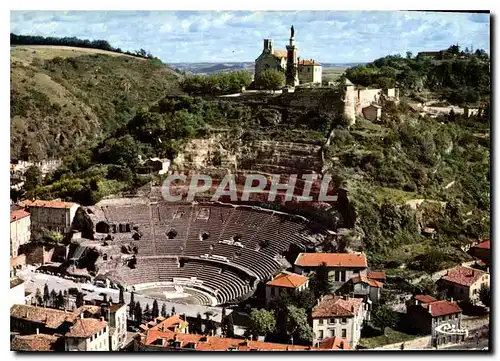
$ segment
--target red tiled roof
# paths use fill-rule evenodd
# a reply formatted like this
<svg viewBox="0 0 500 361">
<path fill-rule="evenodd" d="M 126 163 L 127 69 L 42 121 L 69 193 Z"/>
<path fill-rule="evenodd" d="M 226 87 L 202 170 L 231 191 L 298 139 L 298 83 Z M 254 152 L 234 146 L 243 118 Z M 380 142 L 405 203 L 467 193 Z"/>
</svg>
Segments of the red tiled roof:
<svg viewBox="0 0 500 361">
<path fill-rule="evenodd" d="M 279 58 L 287 58 L 287 51 L 285 50 L 273 50 L 273 55 Z"/>
<path fill-rule="evenodd" d="M 489 250 L 490 248 L 490 240 L 486 240 L 472 247 L 476 248 L 487 249 Z"/>
<path fill-rule="evenodd" d="M 55 201 L 57 200 L 52 201 L 44 200 L 38 200 L 32 201 L 29 200 L 22 202 L 24 206 L 29 207 L 37 207 L 58 208 L 70 208 L 76 204 L 76 203 L 71 202 Z"/>
<path fill-rule="evenodd" d="M 160 338 L 167 340 L 166 346 L 175 339 L 181 343 L 180 348 L 187 348 L 188 344 L 196 345 L 193 349 L 197 351 L 226 351 L 231 348 L 235 348 L 239 351 L 251 351 L 255 350 L 264 351 L 302 351 L 316 348 L 306 346 L 283 344 L 259 341 L 248 341 L 237 339 L 214 336 L 206 336 L 194 334 L 177 333 L 169 330 L 161 331 L 155 329 L 147 331 L 147 337 L 141 336 L 141 344 L 150 345 Z"/>
<path fill-rule="evenodd" d="M 297 258 L 295 262 L 295 266 L 306 267 L 315 267 L 320 266 L 323 262 L 329 267 L 367 267 L 366 255 L 362 254 L 342 253 L 300 253 Z"/>
<path fill-rule="evenodd" d="M 101 330 L 107 326 L 107 322 L 98 319 L 92 318 L 80 318 L 74 323 L 69 332 L 64 336 L 68 337 L 83 338 L 87 338 L 91 336 Z"/>
<path fill-rule="evenodd" d="M 462 309 L 455 302 L 451 302 L 446 300 L 434 301 L 436 302 L 427 303 L 422 305 L 423 308 L 429 311 L 430 307 L 430 313 L 432 317 L 438 317 L 462 312 Z"/>
<path fill-rule="evenodd" d="M 372 279 L 379 280 L 385 280 L 386 278 L 386 276 L 385 271 L 368 271 L 367 273 L 367 277 Z"/>
<path fill-rule="evenodd" d="M 272 280 L 266 283 L 266 285 L 271 286 L 280 287 L 293 288 L 297 288 L 307 282 L 308 277 L 293 273 L 280 273 Z"/>
<path fill-rule="evenodd" d="M 101 307 L 94 305 L 83 305 L 75 310 L 74 313 L 79 314 L 86 312 L 91 314 L 94 315 L 99 315 L 101 312 Z"/>
<path fill-rule="evenodd" d="M 423 303 L 428 303 L 438 301 L 437 299 L 432 296 L 428 295 L 416 295 L 414 298 L 419 301 Z"/>
<path fill-rule="evenodd" d="M 27 305 L 16 304 L 11 307 L 11 317 L 20 319 L 27 320 L 44 324 L 49 328 L 56 329 L 65 321 L 69 322 L 73 322 L 76 318 L 76 314 L 59 310 L 47 308 L 38 307 Z"/>
<path fill-rule="evenodd" d="M 462 266 L 458 266 L 448 271 L 441 279 L 450 282 L 465 286 L 469 286 L 473 284 L 481 278 L 486 272 L 479 270 L 467 267 Z"/>
<path fill-rule="evenodd" d="M 384 285 L 380 282 L 376 280 L 369 278 L 365 276 L 357 276 L 349 280 L 354 284 L 359 283 L 365 283 L 373 287 L 380 288 Z"/>
<path fill-rule="evenodd" d="M 46 334 L 33 334 L 29 335 L 17 335 L 12 339 L 11 344 L 11 351 L 55 351 L 56 344 L 61 337 L 61 336 L 50 335 Z"/>
<path fill-rule="evenodd" d="M 11 223 L 20 219 L 30 216 L 30 213 L 29 213 L 23 209 L 18 209 L 20 210 L 14 210 L 10 212 L 10 221 Z"/>
<path fill-rule="evenodd" d="M 320 66 L 322 65 L 313 60 L 300 60 L 298 63 L 299 66 Z"/>
<path fill-rule="evenodd" d="M 349 344 L 346 340 L 340 337 L 331 337 L 326 339 L 321 342 L 318 348 L 324 350 L 342 350 L 340 349 L 348 350 L 350 349 Z"/>
<path fill-rule="evenodd" d="M 362 304 L 362 300 L 357 298 L 349 298 L 345 299 L 341 297 L 327 296 L 316 306 L 312 309 L 312 317 L 315 318 L 340 317 L 352 317 L 357 314 Z"/>
</svg>

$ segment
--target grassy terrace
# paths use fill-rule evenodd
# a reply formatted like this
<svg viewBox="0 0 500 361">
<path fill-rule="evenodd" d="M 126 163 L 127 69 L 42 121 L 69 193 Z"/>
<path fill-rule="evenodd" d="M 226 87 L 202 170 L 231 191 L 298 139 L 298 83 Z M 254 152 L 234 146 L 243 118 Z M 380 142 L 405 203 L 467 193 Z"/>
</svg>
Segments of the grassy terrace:
<svg viewBox="0 0 500 361">
<path fill-rule="evenodd" d="M 375 348 L 396 343 L 401 343 L 406 342 L 422 336 L 416 335 L 411 335 L 396 331 L 387 327 L 384 334 L 378 336 L 366 338 L 361 338 L 359 343 L 359 347 L 371 349 Z"/>
</svg>

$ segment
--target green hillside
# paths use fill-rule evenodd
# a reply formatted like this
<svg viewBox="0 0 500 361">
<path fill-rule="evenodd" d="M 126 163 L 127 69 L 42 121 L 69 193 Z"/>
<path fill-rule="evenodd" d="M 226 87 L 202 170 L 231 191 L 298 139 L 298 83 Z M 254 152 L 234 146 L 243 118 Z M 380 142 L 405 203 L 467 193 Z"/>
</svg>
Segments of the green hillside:
<svg viewBox="0 0 500 361">
<path fill-rule="evenodd" d="M 52 46 L 16 46 L 11 49 L 11 158 L 21 158 L 35 160 L 58 158 L 71 152 L 78 147 L 107 135 L 131 119 L 139 108 L 146 107 L 168 94 L 175 94 L 178 90 L 177 81 L 181 76 L 156 59 L 149 60 L 103 50 Z"/>
</svg>

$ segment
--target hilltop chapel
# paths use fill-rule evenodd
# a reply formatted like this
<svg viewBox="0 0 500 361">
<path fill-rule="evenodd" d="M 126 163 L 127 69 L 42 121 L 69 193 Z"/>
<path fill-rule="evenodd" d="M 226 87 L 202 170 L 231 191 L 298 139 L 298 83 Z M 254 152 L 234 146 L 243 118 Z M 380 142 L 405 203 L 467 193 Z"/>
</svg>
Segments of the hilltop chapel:
<svg viewBox="0 0 500 361">
<path fill-rule="evenodd" d="M 289 43 L 286 47 L 287 50 L 278 50 L 274 49 L 272 39 L 264 39 L 264 47 L 262 52 L 255 62 L 255 72 L 256 86 L 259 87 L 258 80 L 260 73 L 267 69 L 275 69 L 279 71 L 285 72 L 286 78 L 286 85 L 292 87 L 300 84 L 313 83 L 322 83 L 322 66 L 314 60 L 301 60 L 298 56 L 298 49 L 295 44 L 295 32 L 292 24 Z"/>
</svg>

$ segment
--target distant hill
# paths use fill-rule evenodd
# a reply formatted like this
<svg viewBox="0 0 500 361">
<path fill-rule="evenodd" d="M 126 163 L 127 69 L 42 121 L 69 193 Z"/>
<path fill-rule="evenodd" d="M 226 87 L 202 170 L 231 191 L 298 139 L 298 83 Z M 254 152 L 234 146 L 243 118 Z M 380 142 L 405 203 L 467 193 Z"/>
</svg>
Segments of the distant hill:
<svg viewBox="0 0 500 361">
<path fill-rule="evenodd" d="M 166 95 L 177 92 L 180 75 L 157 59 L 145 59 L 99 49 L 80 48 L 64 46 L 29 46 L 11 46 L 11 157 L 39 160 L 49 158 L 58 158 L 69 153 L 78 146 L 106 135 L 133 118 L 139 107 L 148 106 Z"/>
<path fill-rule="evenodd" d="M 230 71 L 237 70 L 246 70 L 253 73 L 255 64 L 254 62 L 235 62 L 219 63 L 203 62 L 201 63 L 169 63 L 169 66 L 180 71 L 184 71 L 189 73 L 202 74 L 210 74 L 218 72 Z M 343 69 L 354 66 L 359 65 L 364 63 L 349 63 L 345 64 L 339 63 L 322 63 L 323 68 L 338 68 Z"/>
</svg>

